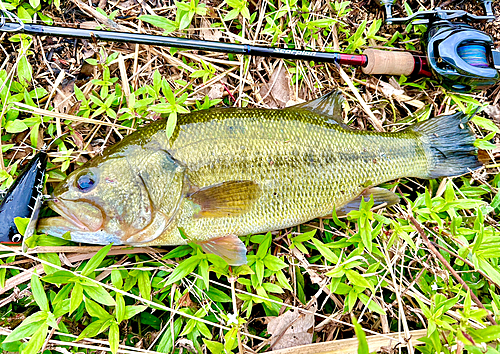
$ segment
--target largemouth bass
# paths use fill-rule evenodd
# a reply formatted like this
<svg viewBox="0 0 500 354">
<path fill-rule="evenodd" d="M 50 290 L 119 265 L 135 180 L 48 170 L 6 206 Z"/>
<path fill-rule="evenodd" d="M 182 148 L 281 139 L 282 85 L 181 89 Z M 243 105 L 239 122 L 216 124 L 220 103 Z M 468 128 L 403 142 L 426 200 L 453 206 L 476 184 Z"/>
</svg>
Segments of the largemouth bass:
<svg viewBox="0 0 500 354">
<path fill-rule="evenodd" d="M 166 137 L 166 120 L 156 121 L 138 130 L 73 172 L 54 190 L 54 199 L 49 206 L 62 216 L 46 219 L 39 224 L 40 231 L 61 237 L 70 230 L 72 241 L 99 244 L 154 245 L 178 245 L 196 241 L 206 251 L 218 254 L 233 265 L 246 263 L 246 249 L 238 236 L 290 227 L 332 213 L 334 209 L 357 209 L 362 198 L 373 195 L 375 203 L 395 204 L 400 199 L 390 191 L 372 186 L 402 177 L 432 178 L 464 174 L 481 166 L 473 146 L 474 136 L 467 124 L 469 118 L 462 113 L 429 119 L 396 133 L 376 133 L 349 129 L 342 121 L 342 96 L 336 91 L 318 99 L 281 110 L 225 108 L 199 111 L 179 116 L 177 126 L 171 138 Z"/>
</svg>

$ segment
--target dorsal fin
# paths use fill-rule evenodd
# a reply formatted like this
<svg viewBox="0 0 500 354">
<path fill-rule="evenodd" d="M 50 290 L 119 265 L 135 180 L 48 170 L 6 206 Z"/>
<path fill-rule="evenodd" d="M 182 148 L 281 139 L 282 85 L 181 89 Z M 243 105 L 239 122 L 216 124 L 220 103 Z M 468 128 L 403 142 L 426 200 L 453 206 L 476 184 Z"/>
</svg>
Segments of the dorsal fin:
<svg viewBox="0 0 500 354">
<path fill-rule="evenodd" d="M 340 90 L 335 90 L 314 100 L 306 102 L 286 108 L 287 109 L 296 109 L 298 108 L 308 110 L 312 112 L 320 115 L 324 117 L 325 121 L 334 124 L 338 124 L 347 129 L 347 127 L 342 118 L 342 114 L 344 98 Z"/>
</svg>

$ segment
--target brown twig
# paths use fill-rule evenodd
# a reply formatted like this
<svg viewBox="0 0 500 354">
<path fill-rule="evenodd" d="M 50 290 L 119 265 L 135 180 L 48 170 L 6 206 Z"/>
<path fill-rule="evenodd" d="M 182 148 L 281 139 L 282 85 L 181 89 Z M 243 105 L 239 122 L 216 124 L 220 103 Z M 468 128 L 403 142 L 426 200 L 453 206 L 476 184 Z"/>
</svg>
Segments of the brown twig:
<svg viewBox="0 0 500 354">
<path fill-rule="evenodd" d="M 453 268 L 439 252 L 430 241 L 419 223 L 412 215 L 408 215 L 408 218 L 415 227 L 417 231 L 420 235 L 428 248 L 433 254 L 449 271 L 458 282 L 463 286 L 466 291 L 470 293 L 472 299 L 476 304 L 479 307 L 487 311 L 485 307 L 473 292 L 468 286 L 461 278 L 459 275 Z M 492 325 L 497 325 L 495 320 L 488 311 L 487 318 Z"/>
</svg>

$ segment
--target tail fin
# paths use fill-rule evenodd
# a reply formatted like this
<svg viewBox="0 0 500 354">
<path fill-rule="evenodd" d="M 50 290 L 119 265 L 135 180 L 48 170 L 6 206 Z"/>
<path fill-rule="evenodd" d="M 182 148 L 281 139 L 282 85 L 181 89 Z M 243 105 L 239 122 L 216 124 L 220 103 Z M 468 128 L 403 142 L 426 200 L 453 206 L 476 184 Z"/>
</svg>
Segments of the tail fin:
<svg viewBox="0 0 500 354">
<path fill-rule="evenodd" d="M 477 157 L 477 150 L 474 144 L 475 138 L 474 134 L 467 123 L 473 115 L 468 116 L 461 112 L 450 115 L 440 116 L 418 123 L 410 128 L 423 135 L 421 138 L 424 143 L 425 149 L 430 162 L 430 168 L 427 178 L 434 178 L 448 176 L 455 176 L 462 175 L 477 169 L 482 166 Z"/>
</svg>

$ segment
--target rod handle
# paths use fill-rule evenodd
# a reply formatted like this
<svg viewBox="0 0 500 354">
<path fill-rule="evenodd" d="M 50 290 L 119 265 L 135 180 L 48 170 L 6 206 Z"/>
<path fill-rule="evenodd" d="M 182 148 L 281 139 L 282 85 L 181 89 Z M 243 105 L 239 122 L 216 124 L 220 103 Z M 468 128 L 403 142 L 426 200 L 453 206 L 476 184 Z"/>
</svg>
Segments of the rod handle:
<svg viewBox="0 0 500 354">
<path fill-rule="evenodd" d="M 395 75 L 399 76 L 401 75 L 410 76 L 413 72 L 415 68 L 415 61 L 412 54 L 408 52 L 402 52 L 379 50 L 371 49 L 367 49 L 362 53 L 367 56 L 367 65 L 362 68 L 363 73 L 374 75 L 372 74 Z"/>
</svg>

